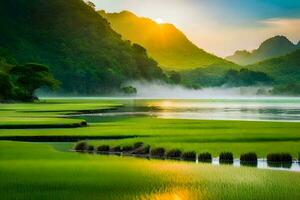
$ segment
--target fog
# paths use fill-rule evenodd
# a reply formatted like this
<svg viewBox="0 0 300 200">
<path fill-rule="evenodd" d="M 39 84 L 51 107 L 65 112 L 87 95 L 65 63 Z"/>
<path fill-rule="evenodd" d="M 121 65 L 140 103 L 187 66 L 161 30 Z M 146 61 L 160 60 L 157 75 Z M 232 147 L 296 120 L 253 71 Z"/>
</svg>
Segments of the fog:
<svg viewBox="0 0 300 200">
<path fill-rule="evenodd" d="M 131 82 L 126 85 L 131 85 L 137 89 L 137 93 L 136 98 L 174 98 L 183 99 L 187 98 L 198 99 L 221 98 L 234 98 L 263 97 L 267 97 L 265 96 L 257 95 L 257 90 L 263 87 L 242 87 L 230 88 L 225 86 L 212 88 L 194 89 L 188 89 L 184 87 L 177 85 L 170 85 L 163 83 L 135 82 Z M 268 91 L 272 88 L 268 87 L 262 88 L 266 91 Z"/>
</svg>

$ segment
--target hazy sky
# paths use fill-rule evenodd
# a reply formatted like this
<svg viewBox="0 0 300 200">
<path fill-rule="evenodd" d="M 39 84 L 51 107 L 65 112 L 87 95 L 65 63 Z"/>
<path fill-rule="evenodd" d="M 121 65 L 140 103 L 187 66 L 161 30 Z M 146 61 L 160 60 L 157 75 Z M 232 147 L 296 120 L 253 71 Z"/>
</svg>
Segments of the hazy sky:
<svg viewBox="0 0 300 200">
<path fill-rule="evenodd" d="M 174 24 L 187 35 L 190 40 L 200 47 L 219 56 L 226 56 L 231 54 L 238 49 L 244 49 L 251 50 L 257 48 L 260 43 L 264 40 L 275 35 L 285 35 L 296 44 L 300 39 L 300 0 L 93 0 L 98 9 L 103 9 L 109 12 L 118 12 L 124 10 L 128 10 L 133 12 L 139 16 L 149 17 L 155 20 L 159 18 L 165 22 Z"/>
</svg>

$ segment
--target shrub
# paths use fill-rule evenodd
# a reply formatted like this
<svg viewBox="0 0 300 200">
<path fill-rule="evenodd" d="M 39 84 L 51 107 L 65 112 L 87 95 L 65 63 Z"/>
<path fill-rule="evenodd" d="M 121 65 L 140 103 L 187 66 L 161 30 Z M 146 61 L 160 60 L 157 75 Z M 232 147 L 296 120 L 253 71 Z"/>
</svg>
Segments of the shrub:
<svg viewBox="0 0 300 200">
<path fill-rule="evenodd" d="M 143 146 L 133 151 L 135 152 L 132 153 L 136 154 L 145 155 L 150 153 L 150 146 L 148 145 L 144 147 L 145 146 Z"/>
<path fill-rule="evenodd" d="M 182 159 L 186 161 L 196 161 L 196 152 L 192 151 L 190 152 L 184 152 L 182 155 Z"/>
<path fill-rule="evenodd" d="M 122 151 L 125 152 L 129 152 L 133 151 L 133 147 L 131 146 L 123 146 Z"/>
<path fill-rule="evenodd" d="M 152 149 L 151 148 L 151 152 L 150 153 L 152 157 L 155 157 L 160 158 L 164 157 L 165 153 L 165 149 L 163 148 L 159 148 L 161 147 Z"/>
<path fill-rule="evenodd" d="M 240 163 L 244 165 L 257 165 L 257 157 L 256 153 L 252 152 L 247 153 L 241 154 L 240 159 Z"/>
<path fill-rule="evenodd" d="M 220 163 L 231 164 L 233 163 L 233 154 L 230 152 L 223 152 L 221 153 L 220 153 L 219 157 L 219 161 Z"/>
<path fill-rule="evenodd" d="M 97 148 L 97 152 L 105 152 L 109 151 L 110 147 L 107 145 L 102 145 L 98 147 Z"/>
<path fill-rule="evenodd" d="M 270 153 L 272 154 L 268 154 L 267 157 L 267 162 L 276 163 L 292 163 L 292 156 L 288 153 Z"/>
<path fill-rule="evenodd" d="M 89 145 L 87 149 L 87 152 L 92 153 L 94 152 L 94 146 L 90 145 Z"/>
<path fill-rule="evenodd" d="M 202 153 L 201 152 L 198 156 L 198 161 L 201 162 L 212 162 L 212 155 L 210 153 L 206 152 Z"/>
<path fill-rule="evenodd" d="M 112 148 L 111 147 L 110 151 L 115 152 L 121 152 L 122 151 L 120 146 L 116 146 Z"/>
<path fill-rule="evenodd" d="M 291 154 L 287 153 L 282 153 L 281 155 L 281 159 L 282 163 L 292 163 L 293 160 Z"/>
<path fill-rule="evenodd" d="M 166 155 L 167 158 L 170 158 L 175 159 L 173 158 L 180 159 L 181 158 L 182 152 L 178 149 L 171 149 L 173 150 L 168 151 Z"/>
<path fill-rule="evenodd" d="M 133 148 L 136 149 L 141 147 L 145 145 L 144 144 L 143 142 L 136 142 L 135 144 L 134 142 Z"/>
<path fill-rule="evenodd" d="M 74 148 L 75 151 L 82 152 L 87 150 L 89 146 L 88 145 L 86 142 L 80 142 L 76 144 Z"/>
</svg>

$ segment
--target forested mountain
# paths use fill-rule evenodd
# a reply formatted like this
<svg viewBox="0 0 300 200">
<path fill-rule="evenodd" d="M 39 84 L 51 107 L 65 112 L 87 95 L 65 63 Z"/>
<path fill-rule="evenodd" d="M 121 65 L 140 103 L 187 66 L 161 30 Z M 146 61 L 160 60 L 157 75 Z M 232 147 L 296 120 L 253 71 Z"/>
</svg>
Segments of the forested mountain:
<svg viewBox="0 0 300 200">
<path fill-rule="evenodd" d="M 298 49 L 300 49 L 300 42 L 296 45 L 294 44 L 284 36 L 276 36 L 274 37 L 269 39 L 265 41 L 260 45 L 258 49 L 254 50 L 251 52 L 249 52 L 245 50 L 240 51 L 236 51 L 235 54 L 226 58 L 228 60 L 236 63 L 241 65 L 245 65 L 252 64 L 268 59 L 283 56 L 292 52 Z"/>
<path fill-rule="evenodd" d="M 104 11 L 99 11 L 99 14 L 108 20 L 115 31 L 121 34 L 124 39 L 133 41 L 133 42 L 137 43 L 146 48 L 150 56 L 154 58 L 165 70 L 184 70 L 202 67 L 206 67 L 212 65 L 227 65 L 231 63 L 216 56 L 208 53 L 194 45 L 185 35 L 172 24 L 159 24 L 148 18 L 139 17 L 132 13 L 127 11 L 125 11 L 118 13 L 107 13 Z"/>
<path fill-rule="evenodd" d="M 154 60 L 148 58 L 147 54 L 145 49 L 138 45 L 133 45 L 128 41 L 123 41 L 120 35 L 113 31 L 107 21 L 102 17 L 91 7 L 87 5 L 81 0 L 53 0 L 49 1 L 41 0 L 14 0 L 10 1 L 0 1 L 0 58 L 4 58 L 7 63 L 14 64 L 39 63 L 48 66 L 56 79 L 60 80 L 62 90 L 69 93 L 90 94 L 101 94 L 119 88 L 124 81 L 135 79 L 144 79 L 148 80 L 157 79 L 165 79 L 165 76 Z"/>
<path fill-rule="evenodd" d="M 253 65 L 246 66 L 248 69 L 253 70 L 264 72 L 271 76 L 275 81 L 275 84 L 283 84 L 300 82 L 300 50 L 296 50 L 296 51 L 284 56 L 267 60 Z"/>
</svg>

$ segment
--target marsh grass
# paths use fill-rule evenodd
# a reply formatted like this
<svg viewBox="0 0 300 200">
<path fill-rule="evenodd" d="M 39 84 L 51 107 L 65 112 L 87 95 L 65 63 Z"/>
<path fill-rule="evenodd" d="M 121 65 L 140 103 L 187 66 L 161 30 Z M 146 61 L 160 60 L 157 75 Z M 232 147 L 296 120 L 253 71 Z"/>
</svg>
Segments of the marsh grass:
<svg viewBox="0 0 300 200">
<path fill-rule="evenodd" d="M 240 155 L 240 163 L 241 165 L 250 166 L 257 166 L 257 154 L 253 152 L 248 152 L 250 153 L 245 153 Z"/>
<path fill-rule="evenodd" d="M 168 151 L 167 151 L 166 155 L 165 155 L 167 159 L 173 159 L 180 160 L 182 155 L 182 151 L 178 149 L 172 149 Z"/>
<path fill-rule="evenodd" d="M 233 162 L 234 158 L 232 153 L 230 152 L 222 152 L 221 154 L 220 152 L 219 159 L 220 164 L 233 164 Z"/>
<path fill-rule="evenodd" d="M 97 150 L 98 153 L 106 153 L 110 150 L 110 146 L 108 145 L 100 145 L 102 146 L 98 146 L 96 150 Z"/>
<path fill-rule="evenodd" d="M 198 161 L 201 162 L 211 163 L 212 161 L 212 155 L 210 153 L 206 152 L 202 153 L 201 152 L 198 156 Z"/>
<path fill-rule="evenodd" d="M 83 152 L 87 150 L 88 150 L 89 146 L 87 142 L 80 142 L 76 144 L 75 143 L 74 150 L 79 152 Z"/>
<path fill-rule="evenodd" d="M 195 151 L 191 151 L 187 152 L 184 152 L 182 155 L 182 159 L 185 161 L 196 161 L 197 156 Z"/>
<path fill-rule="evenodd" d="M 164 158 L 165 154 L 165 149 L 161 147 L 157 147 L 159 148 L 155 148 L 151 149 L 150 153 L 151 157 L 156 158 L 161 158 L 159 159 Z"/>
<path fill-rule="evenodd" d="M 271 153 L 267 155 L 267 160 L 268 166 L 273 167 L 277 167 L 290 168 L 292 165 L 293 160 L 292 156 L 288 153 Z"/>
<path fill-rule="evenodd" d="M 201 199 L 229 199 L 233 200 L 246 199 L 299 199 L 300 173 L 274 171 L 270 170 L 259 170 L 251 168 L 236 168 L 225 166 L 217 167 L 205 164 L 193 165 L 189 163 L 168 161 L 138 159 L 131 157 L 120 158 L 113 156 L 92 156 L 88 154 L 80 154 L 54 151 L 49 145 L 44 144 L 0 141 L 1 150 L 0 157 L 0 188 L 1 200 L 12 199 L 50 200 L 55 199 L 106 199 L 110 200 L 131 199 L 179 199 L 177 198 L 194 200 Z"/>
</svg>

